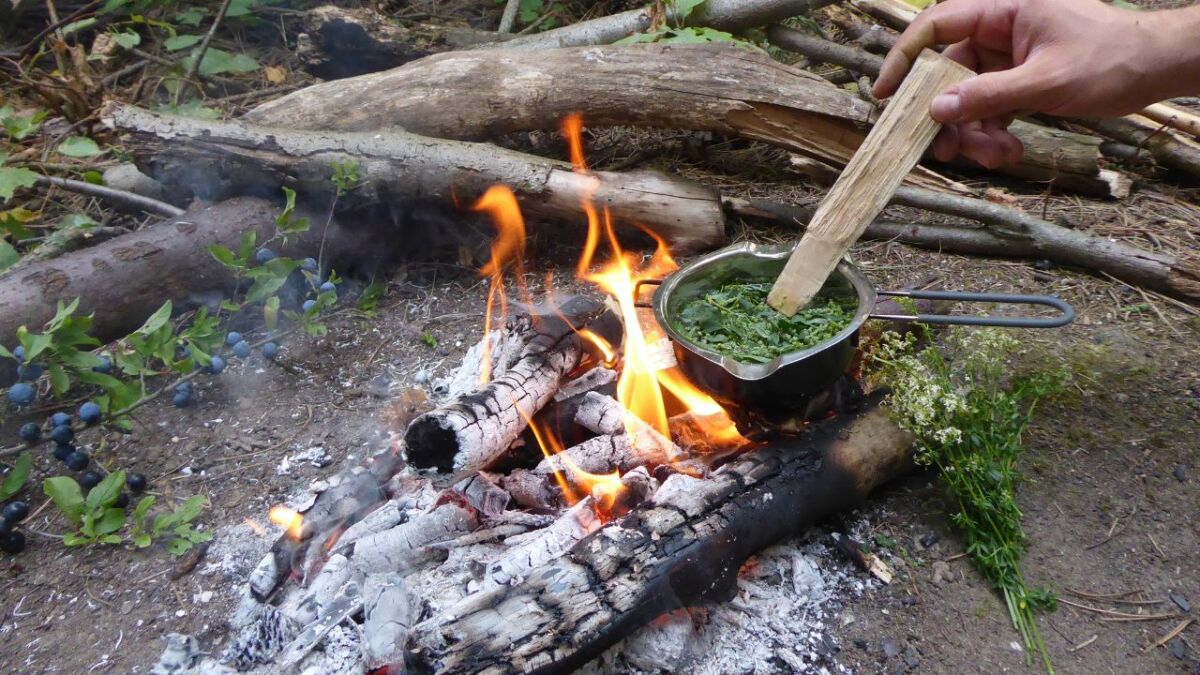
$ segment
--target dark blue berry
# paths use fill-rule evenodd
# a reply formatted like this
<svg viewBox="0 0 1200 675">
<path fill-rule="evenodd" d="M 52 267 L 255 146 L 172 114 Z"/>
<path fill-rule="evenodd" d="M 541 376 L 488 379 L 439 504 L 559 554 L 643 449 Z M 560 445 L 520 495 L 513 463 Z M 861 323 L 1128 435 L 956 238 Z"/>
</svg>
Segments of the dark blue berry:
<svg viewBox="0 0 1200 675">
<path fill-rule="evenodd" d="M 93 371 L 104 374 L 110 373 L 112 369 L 112 362 L 110 358 L 106 356 L 100 356 L 101 364 L 92 368 Z"/>
<path fill-rule="evenodd" d="M 235 345 L 243 340 L 243 336 L 239 332 L 235 331 L 231 331 L 227 334 L 225 342 L 227 346 L 231 347 Z"/>
<path fill-rule="evenodd" d="M 118 497 L 115 501 L 113 505 L 117 508 L 123 508 L 127 507 L 130 502 L 130 497 L 129 493 L 125 492 L 121 492 Z"/>
<path fill-rule="evenodd" d="M 49 419 L 51 426 L 54 427 L 66 425 L 70 425 L 71 421 L 71 418 L 69 414 L 62 412 L 56 412 Z"/>
<path fill-rule="evenodd" d="M 210 358 L 210 363 L 208 367 L 208 371 L 213 374 L 220 374 L 224 369 L 226 364 L 222 357 L 214 355 Z"/>
<path fill-rule="evenodd" d="M 316 304 L 315 300 L 310 299 L 305 301 L 302 305 L 302 310 L 306 313 L 310 312 L 314 308 Z"/>
<path fill-rule="evenodd" d="M 101 409 L 99 405 L 93 402 L 89 401 L 81 405 L 78 414 L 79 418 L 86 424 L 91 425 L 99 421 L 101 417 Z"/>
<path fill-rule="evenodd" d="M 87 453 L 77 450 L 69 455 L 65 461 L 65 463 L 70 470 L 75 471 L 82 471 L 87 468 L 90 461 L 90 457 Z"/>
<path fill-rule="evenodd" d="M 11 350 L 13 357 L 19 362 L 23 362 L 25 353 L 23 345 L 18 345 Z"/>
<path fill-rule="evenodd" d="M 178 408 L 183 408 L 187 407 L 191 404 L 192 400 L 190 391 L 177 391 L 173 398 L 173 405 Z"/>
<path fill-rule="evenodd" d="M 176 385 L 175 389 L 174 389 L 176 393 L 182 392 L 186 392 L 190 393 L 194 390 L 191 381 L 184 381 Z"/>
<path fill-rule="evenodd" d="M 261 346 L 261 352 L 266 359 L 273 360 L 277 357 L 279 350 L 279 346 L 274 342 L 267 342 Z"/>
<path fill-rule="evenodd" d="M 19 381 L 34 382 L 45 372 L 45 365 L 34 363 L 19 365 L 17 372 Z"/>
<path fill-rule="evenodd" d="M 79 478 L 78 482 L 81 488 L 86 491 L 91 489 L 100 483 L 102 479 L 98 473 L 89 470 L 82 473 Z"/>
<path fill-rule="evenodd" d="M 131 491 L 136 494 L 141 493 L 147 486 L 147 480 L 144 474 L 136 473 L 128 473 L 126 480 L 126 484 Z"/>
<path fill-rule="evenodd" d="M 72 441 L 74 437 L 74 431 L 69 424 L 67 425 L 63 425 L 55 426 L 51 433 L 51 438 L 56 442 L 62 444 L 68 443 Z"/>
<path fill-rule="evenodd" d="M 316 259 L 309 257 L 302 260 L 301 265 L 301 269 L 305 271 L 312 272 L 318 272 L 318 263 Z"/>
<path fill-rule="evenodd" d="M 60 461 L 65 462 L 69 456 L 76 452 L 75 446 L 68 444 L 56 444 L 55 448 L 53 452 L 53 456 Z"/>
<path fill-rule="evenodd" d="M 255 257 L 256 262 L 259 264 L 265 264 L 272 260 L 277 256 L 269 249 L 264 247 L 257 250 Z"/>
<path fill-rule="evenodd" d="M 182 360 L 191 357 L 191 352 L 190 347 L 186 345 L 183 345 L 176 348 L 177 360 Z"/>
<path fill-rule="evenodd" d="M 12 532 L 0 540 L 0 550 L 13 555 L 21 553 L 25 549 L 26 543 L 26 539 L 23 533 L 19 532 Z"/>
<path fill-rule="evenodd" d="M 337 289 L 336 285 L 332 282 L 326 280 L 319 288 L 320 293 L 336 293 Z"/>
<path fill-rule="evenodd" d="M 2 518 L 0 518 L 0 539 L 7 537 L 13 530 L 13 524 Z"/>
<path fill-rule="evenodd" d="M 16 500 L 11 502 L 4 507 L 2 514 L 3 519 L 12 524 L 16 524 L 24 520 L 29 515 L 29 505 L 23 501 Z"/>
<path fill-rule="evenodd" d="M 22 382 L 13 385 L 9 390 L 8 395 L 9 401 L 16 406 L 23 406 L 32 403 L 36 397 L 36 391 L 31 385 Z"/>
<path fill-rule="evenodd" d="M 248 342 L 243 340 L 234 345 L 233 352 L 236 357 L 245 359 L 251 355 L 251 348 Z"/>
<path fill-rule="evenodd" d="M 39 441 L 41 437 L 41 430 L 40 426 L 33 422 L 29 422 L 21 426 L 19 434 L 22 440 L 28 443 L 35 443 Z"/>
</svg>

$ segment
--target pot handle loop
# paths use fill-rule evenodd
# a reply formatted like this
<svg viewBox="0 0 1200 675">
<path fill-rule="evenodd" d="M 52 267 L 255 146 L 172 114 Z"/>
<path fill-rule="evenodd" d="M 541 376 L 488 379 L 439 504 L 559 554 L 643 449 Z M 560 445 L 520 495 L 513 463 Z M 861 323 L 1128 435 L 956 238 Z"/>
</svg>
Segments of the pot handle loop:
<svg viewBox="0 0 1200 675">
<path fill-rule="evenodd" d="M 1037 305 L 1052 307 L 1060 311 L 1059 315 L 1047 318 L 986 316 L 921 314 L 912 315 L 870 314 L 871 318 L 898 321 L 915 321 L 930 324 L 988 326 L 1031 328 L 1051 328 L 1065 326 L 1074 320 L 1075 312 L 1072 306 L 1057 297 L 1029 295 L 914 290 L 910 291 L 877 291 L 878 296 L 904 297 L 919 299 L 1012 304 Z"/>
<path fill-rule="evenodd" d="M 643 286 L 659 286 L 663 283 L 664 279 L 642 279 L 636 281 L 634 285 L 634 306 L 640 308 L 652 308 L 652 303 L 636 300 L 640 295 Z"/>
</svg>

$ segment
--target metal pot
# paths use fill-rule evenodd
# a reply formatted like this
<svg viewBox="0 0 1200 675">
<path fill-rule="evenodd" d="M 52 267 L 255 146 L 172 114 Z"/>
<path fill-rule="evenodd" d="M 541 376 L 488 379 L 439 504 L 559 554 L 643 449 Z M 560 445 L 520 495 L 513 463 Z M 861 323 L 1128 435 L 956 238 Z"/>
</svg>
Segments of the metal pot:
<svg viewBox="0 0 1200 675">
<path fill-rule="evenodd" d="M 671 339 L 678 364 L 691 381 L 725 405 L 758 407 L 767 410 L 787 410 L 824 390 L 845 373 L 858 345 L 860 327 L 869 319 L 946 324 L 1032 328 L 1049 328 L 1067 325 L 1074 319 L 1074 309 L 1058 297 L 938 291 L 878 291 L 865 275 L 848 260 L 841 261 L 821 292 L 857 298 L 858 309 L 851 323 L 830 340 L 798 352 L 783 355 L 767 363 L 744 363 L 693 344 L 676 331 L 671 318 L 683 305 L 729 279 L 755 277 L 774 281 L 786 263 L 793 246 L 761 246 L 746 242 L 717 251 L 688 264 L 662 281 L 645 281 L 641 284 L 659 284 L 651 302 L 657 321 Z M 1051 318 L 1020 317 L 874 314 L 879 296 L 895 296 L 924 299 L 1051 306 L 1061 313 Z"/>
</svg>

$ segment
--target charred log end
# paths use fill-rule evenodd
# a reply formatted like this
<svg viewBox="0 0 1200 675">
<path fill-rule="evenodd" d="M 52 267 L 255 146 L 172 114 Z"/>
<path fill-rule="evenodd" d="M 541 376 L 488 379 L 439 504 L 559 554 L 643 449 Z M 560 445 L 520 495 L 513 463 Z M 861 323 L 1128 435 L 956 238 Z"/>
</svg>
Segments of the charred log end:
<svg viewBox="0 0 1200 675">
<path fill-rule="evenodd" d="M 453 469 L 454 458 L 458 445 L 455 431 L 443 426 L 444 418 L 426 414 L 415 419 L 409 427 L 405 436 L 408 462 L 414 466 L 423 469 L 435 468 L 439 473 L 450 473 Z"/>
</svg>

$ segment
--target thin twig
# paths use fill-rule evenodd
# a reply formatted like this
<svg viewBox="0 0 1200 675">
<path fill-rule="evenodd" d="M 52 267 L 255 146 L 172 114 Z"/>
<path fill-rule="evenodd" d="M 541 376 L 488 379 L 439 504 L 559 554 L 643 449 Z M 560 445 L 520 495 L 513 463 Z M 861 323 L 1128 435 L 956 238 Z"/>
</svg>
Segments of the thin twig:
<svg viewBox="0 0 1200 675">
<path fill-rule="evenodd" d="M 68 24 L 85 17 L 91 10 L 106 0 L 94 0 L 66 17 L 58 21 L 54 21 L 28 41 L 20 52 L 18 58 L 23 60 L 36 47 L 45 36 L 52 32 L 59 31 L 59 29 Z"/>
<path fill-rule="evenodd" d="M 178 217 L 184 214 L 184 210 L 167 203 L 151 198 L 125 191 L 77 180 L 46 176 L 39 176 L 36 183 L 43 186 L 52 185 L 69 191 L 96 197 L 117 205 L 137 209 L 165 217 Z"/>
<path fill-rule="evenodd" d="M 224 17 L 231 3 L 231 0 L 224 0 L 221 5 L 208 31 L 202 41 L 195 55 L 195 59 L 177 88 L 173 100 L 173 105 L 178 106 L 181 94 L 185 85 L 196 77 L 202 61 L 213 37 Z"/>
<path fill-rule="evenodd" d="M 1143 589 L 1137 589 L 1119 593 L 1111 594 L 1098 594 L 1085 592 L 1067 588 L 1063 590 L 1072 595 L 1084 598 L 1114 602 L 1119 602 L 1119 599 L 1142 593 Z"/>
<path fill-rule="evenodd" d="M 1081 643 L 1069 648 L 1068 651 L 1073 653 L 1080 650 L 1089 645 L 1097 640 L 1098 636 L 1097 634 L 1093 634 L 1090 638 Z"/>
<path fill-rule="evenodd" d="M 1194 618 L 1186 618 L 1177 625 L 1159 640 L 1153 644 L 1143 649 L 1143 652 L 1147 652 L 1153 649 L 1164 645 L 1172 639 L 1177 636 L 1195 620 Z"/>
<path fill-rule="evenodd" d="M 504 34 L 511 33 L 517 14 L 519 8 L 520 0 L 507 0 L 502 16 L 497 29 L 497 33 Z"/>
</svg>

